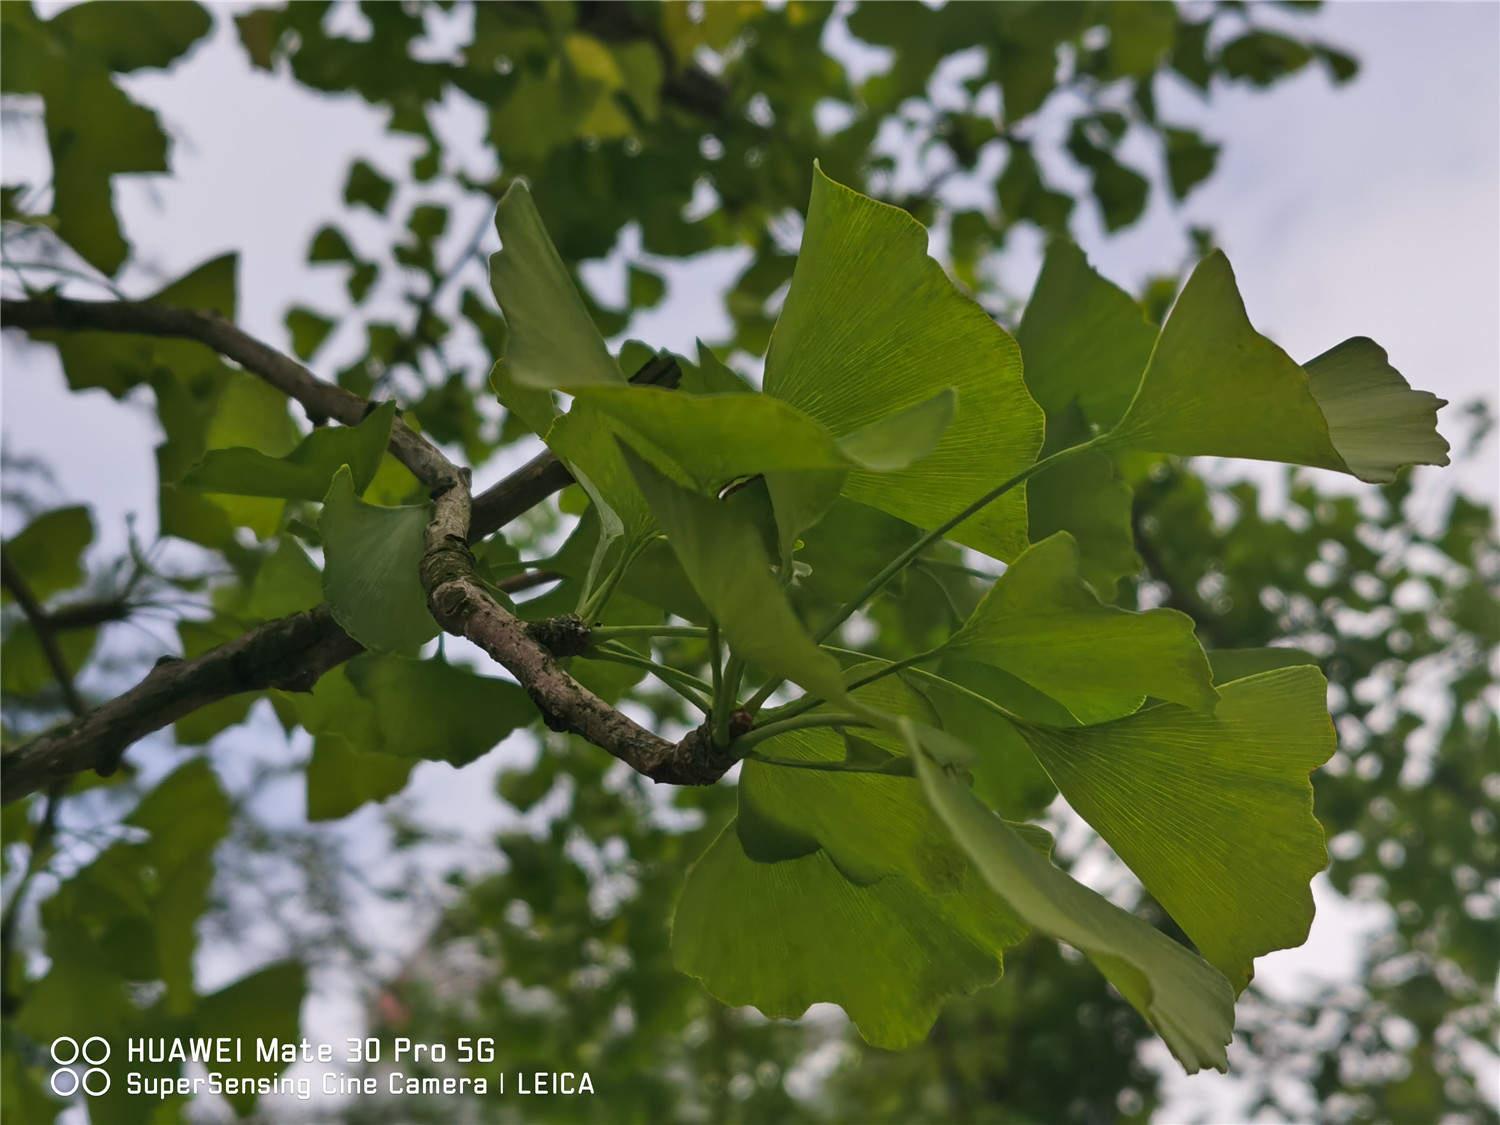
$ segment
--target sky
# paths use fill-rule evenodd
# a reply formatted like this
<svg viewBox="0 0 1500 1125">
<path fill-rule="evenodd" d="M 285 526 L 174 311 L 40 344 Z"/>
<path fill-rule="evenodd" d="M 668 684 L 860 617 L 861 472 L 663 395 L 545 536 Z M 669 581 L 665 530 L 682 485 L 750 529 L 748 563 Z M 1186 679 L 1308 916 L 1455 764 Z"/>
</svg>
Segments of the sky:
<svg viewBox="0 0 1500 1125">
<path fill-rule="evenodd" d="M 1500 4 L 1348 2 L 1295 22 L 1359 57 L 1363 69 L 1353 84 L 1335 89 L 1320 69 L 1266 91 L 1219 89 L 1210 108 L 1179 87 L 1162 98 L 1172 116 L 1202 122 L 1225 146 L 1217 174 L 1174 217 L 1157 196 L 1145 222 L 1107 237 L 1092 214 L 1083 213 L 1073 231 L 1098 268 L 1127 287 L 1183 262 L 1185 221 L 1211 224 L 1234 266 L 1253 322 L 1297 358 L 1308 359 L 1350 335 L 1373 335 L 1411 382 L 1459 404 L 1482 398 L 1496 406 L 1500 354 Z M 288 343 L 279 319 L 288 298 L 341 308 L 341 273 L 302 265 L 309 236 L 328 216 L 350 158 L 359 153 L 395 169 L 414 153 L 384 133 L 379 116 L 358 100 L 312 97 L 249 67 L 222 22 L 214 37 L 170 76 L 140 75 L 127 82 L 132 93 L 158 109 L 175 143 L 172 181 L 123 183 L 119 197 L 128 232 L 151 266 L 126 277 L 125 288 L 137 295 L 228 248 L 241 250 L 241 323 L 275 345 Z M 59 499 L 94 503 L 106 551 L 123 546 L 125 513 L 138 512 L 143 529 L 155 522 L 154 422 L 148 408 L 112 401 L 101 390 L 69 395 L 51 351 L 7 331 L 1 352 L 0 420 L 8 453 L 41 457 L 55 469 Z M 1256 977 L 1273 992 L 1294 993 L 1345 974 L 1380 908 L 1350 905 L 1319 884 L 1319 914 L 1307 946 L 1265 958 Z M 684 349 L 722 318 L 710 297 L 742 260 L 732 252 L 670 269 L 668 301 L 631 327 L 654 344 Z M 521 741 L 460 773 L 438 764 L 418 768 L 413 797 L 427 808 L 443 808 L 477 840 L 487 839 L 499 821 L 488 780 L 507 753 L 528 753 Z M 1500 468 L 1493 436 L 1480 459 L 1448 474 L 1425 473 L 1418 497 L 1436 511 L 1453 486 L 1494 498 Z M 1198 1110 L 1220 1115 L 1236 1103 L 1231 1079 L 1174 1076 L 1163 1120 L 1179 1120 Z M 1024 294 L 1041 263 L 1038 244 L 1024 241 L 998 268 L 1007 285 Z M 3 152 L 6 182 L 45 170 L 45 153 L 24 137 Z M 356 1016 L 348 999 L 328 996 L 308 1016 L 332 1029 Z M 447 261 L 484 215 L 472 208 L 451 218 Z M 476 120 L 458 111 L 443 118 L 452 135 L 480 137 Z M 227 735 L 226 755 L 261 736 L 248 728 Z M 1347 478 L 1317 474 L 1330 487 L 1349 489 Z M 1454 437 L 1456 406 L 1443 414 L 1444 430 Z M 364 220 L 353 214 L 346 219 L 357 244 Z M 339 340 L 319 365 L 337 367 Z M 594 271 L 601 278 L 618 272 L 618 261 Z"/>
</svg>

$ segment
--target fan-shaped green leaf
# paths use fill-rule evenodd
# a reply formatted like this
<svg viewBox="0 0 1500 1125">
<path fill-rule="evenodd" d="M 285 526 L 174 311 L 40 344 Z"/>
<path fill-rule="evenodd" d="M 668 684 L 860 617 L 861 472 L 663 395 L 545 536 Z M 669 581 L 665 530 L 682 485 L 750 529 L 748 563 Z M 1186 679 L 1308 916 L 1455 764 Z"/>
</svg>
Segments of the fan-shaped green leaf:
<svg viewBox="0 0 1500 1125">
<path fill-rule="evenodd" d="M 768 472 L 862 468 L 885 472 L 905 468 L 932 452 L 953 416 L 955 395 L 944 389 L 923 402 L 839 438 L 821 424 L 788 403 L 766 395 L 741 393 L 692 395 L 653 386 L 591 389 L 580 392 L 580 399 L 594 405 L 619 423 L 620 431 L 639 452 L 669 472 L 674 468 L 705 491 L 716 491 L 736 478 Z"/>
<path fill-rule="evenodd" d="M 727 1004 L 751 1004 L 771 1018 L 795 1018 L 820 1000 L 842 1006 L 867 1042 L 893 1049 L 919 1041 L 930 1030 L 944 998 L 993 983 L 1001 975 L 1001 949 L 1020 940 L 1025 931 L 993 896 L 986 896 L 971 866 L 964 887 L 943 895 L 925 894 L 904 877 L 891 875 L 863 884 L 846 877 L 823 850 L 777 863 L 758 863 L 745 856 L 732 822 L 690 870 L 673 920 L 673 962 Z"/>
<path fill-rule="evenodd" d="M 1165 704 L 1101 726 L 1067 729 L 1021 727 L 1024 736 L 1073 808 L 1098 830 L 1203 953 L 1240 990 L 1251 979 L 1253 957 L 1304 942 L 1314 913 L 1309 881 L 1327 862 L 1322 827 L 1314 816 L 1310 772 L 1325 762 L 1336 746 L 1323 677 L 1315 667 L 1291 667 L 1224 684 L 1213 716 Z"/>
<path fill-rule="evenodd" d="M 931 803 L 990 884 L 1027 924 L 1081 950 L 1157 1031 L 1189 1074 L 1206 1067 L 1227 1070 L 1225 1047 L 1233 1034 L 1234 993 L 1229 983 L 1203 959 L 1068 876 L 1024 842 L 1019 834 L 980 802 L 942 763 L 953 754 L 939 733 L 907 725 L 919 774 Z"/>
<path fill-rule="evenodd" d="M 482 675 L 440 659 L 415 660 L 393 655 L 364 655 L 349 662 L 348 678 L 373 707 L 381 750 L 392 755 L 444 761 L 456 766 L 466 765 L 489 751 L 514 730 L 537 718 L 537 710 L 526 692 L 514 683 Z"/>
<path fill-rule="evenodd" d="M 1127 293 L 1094 271 L 1079 248 L 1066 238 L 1053 240 L 1016 335 L 1025 364 L 1025 382 L 1031 394 L 1047 414 L 1050 433 L 1071 406 L 1076 404 L 1090 423 L 1108 429 L 1121 418 L 1130 402 L 1149 357 L 1156 334 L 1139 305 Z"/>
<path fill-rule="evenodd" d="M 396 404 L 390 400 L 379 405 L 356 426 L 328 426 L 317 428 L 284 457 L 272 457 L 254 449 L 243 447 L 210 450 L 183 478 L 183 486 L 210 492 L 319 501 L 326 495 L 331 478 L 341 465 L 350 466 L 355 493 L 363 493 L 379 467 L 395 416 Z"/>
<path fill-rule="evenodd" d="M 55 594 L 79 585 L 84 579 L 83 556 L 93 538 L 94 530 L 90 511 L 84 506 L 70 506 L 45 512 L 35 518 L 22 530 L 3 544 L 7 561 L 20 573 L 31 593 L 40 603 Z M 11 594 L 8 588 L 0 592 L 0 600 L 11 601 Z"/>
<path fill-rule="evenodd" d="M 1436 410 L 1445 403 L 1429 393 L 1412 390 L 1373 342 L 1360 338 L 1345 342 L 1303 368 L 1251 326 L 1227 259 L 1217 252 L 1198 265 L 1166 321 L 1135 397 L 1107 443 L 1113 446 L 1184 455 L 1216 455 L 1285 462 L 1342 471 L 1375 483 L 1392 480 L 1400 468 L 1413 464 L 1447 465 L 1447 444 L 1436 431 Z"/>
<path fill-rule="evenodd" d="M 386 508 L 365 504 L 356 497 L 351 473 L 346 465 L 336 472 L 325 499 L 319 526 L 324 546 L 323 591 L 336 621 L 358 642 L 377 651 L 411 652 L 437 634 L 438 628 L 429 613 L 419 573 L 429 512 L 427 505 Z"/>
<path fill-rule="evenodd" d="M 1017 344 L 979 306 L 959 292 L 928 253 L 926 232 L 910 215 L 837 184 L 817 170 L 801 252 L 766 360 L 765 393 L 787 400 L 841 436 L 927 400 L 945 387 L 956 389 L 959 413 L 931 455 L 895 474 L 850 473 L 844 494 L 923 527 L 932 528 L 1033 461 L 1042 440 L 1041 413 L 1024 388 Z M 952 538 L 998 557 L 1011 558 L 1026 545 L 1025 495 L 1017 490 L 958 526 Z"/>
<path fill-rule="evenodd" d="M 572 279 L 551 240 L 525 184 L 518 181 L 510 186 L 497 208 L 496 224 L 503 246 L 491 259 L 491 283 L 509 328 L 505 360 L 511 378 L 521 386 L 558 389 L 626 381 L 595 326 Z"/>
<path fill-rule="evenodd" d="M 814 645 L 770 572 L 770 561 L 760 532 L 729 505 L 682 488 L 627 449 L 624 456 L 698 596 L 721 627 L 734 652 L 769 673 L 789 679 L 826 700 L 841 700 L 844 696 L 842 676 L 837 662 Z"/>
<path fill-rule="evenodd" d="M 1211 712 L 1216 698 L 1208 661 L 1195 637 L 1191 618 L 1174 610 L 1159 609 L 1139 614 L 1102 604 L 1080 577 L 1078 547 L 1070 534 L 1059 533 L 1029 548 L 1005 571 L 946 647 L 948 652 L 963 659 L 998 666 L 1060 702 L 1083 722 L 1097 722 L 1131 713 L 1149 696 Z"/>
</svg>

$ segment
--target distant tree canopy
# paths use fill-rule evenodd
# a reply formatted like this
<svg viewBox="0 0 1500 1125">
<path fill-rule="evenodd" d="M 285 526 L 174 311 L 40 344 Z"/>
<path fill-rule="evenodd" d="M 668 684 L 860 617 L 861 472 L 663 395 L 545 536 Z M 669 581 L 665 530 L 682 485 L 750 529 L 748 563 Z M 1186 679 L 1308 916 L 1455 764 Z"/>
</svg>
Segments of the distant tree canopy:
<svg viewBox="0 0 1500 1125">
<path fill-rule="evenodd" d="M 1275 1112 L 1340 1120 L 1490 1117 L 1468 1060 L 1495 1032 L 1495 715 L 1484 707 L 1497 637 L 1493 513 L 1460 499 L 1439 529 L 1407 519 L 1408 465 L 1447 463 L 1434 407 L 1360 337 L 1300 365 L 1252 328 L 1211 232 L 1191 231 L 1202 264 L 1132 296 L 1098 275 L 1068 237 L 1082 212 L 1114 232 L 1212 175 L 1219 145 L 1160 107 L 1237 82 L 1266 88 L 1311 66 L 1347 82 L 1356 62 L 1257 5 L 750 3 L 318 4 L 217 14 L 190 3 L 80 4 L 44 18 L 23 2 L 0 6 L 6 144 L 46 145 L 49 179 L 4 184 L 5 323 L 54 352 L 71 388 L 151 406 L 159 423 L 159 509 L 138 515 L 121 558 L 93 542 L 107 507 L 54 502 L 43 466 L 5 464 L 3 1110 L 26 1122 L 56 1117 L 47 1045 L 56 1034 L 297 1036 L 311 969 L 364 990 L 376 1036 L 496 1035 L 506 1069 L 590 1069 L 598 1100 L 532 1099 L 528 1120 L 823 1120 L 1081 1121 L 1149 1116 L 1160 1094 L 1141 1047 L 1156 1031 L 1187 1070 L 1223 1065 L 1237 997 L 1246 1090 Z M 282 339 L 264 343 L 237 329 L 237 255 L 219 256 L 162 287 L 114 207 L 134 177 L 171 175 L 170 126 L 119 81 L 228 41 L 244 61 L 310 96 L 352 96 L 383 112 L 390 146 L 357 156 L 306 251 L 310 268 L 341 270 L 349 301 L 337 309 L 288 295 Z M 1337 889 L 1393 907 L 1355 987 L 1293 1005 L 1248 988 L 1252 958 L 1305 936 L 1326 831 Z M 497 800 L 519 815 L 480 864 L 455 862 L 446 826 L 412 816 L 402 795 L 420 762 L 466 767 L 524 728 L 538 754 L 500 769 Z M 738 255 L 721 303 L 730 328 L 683 357 L 625 337 L 707 251 Z M 1254 485 L 1211 485 L 1184 459 L 1203 453 L 1328 467 L 1383 486 L 1358 498 L 1322 496 L 1294 476 L 1285 509 L 1265 512 Z M 1073 882 L 1051 844 L 1059 793 L 1140 878 L 1128 913 Z M 514 1101 L 351 1104 L 349 1119 L 521 1120 Z M 1018 229 L 1046 235 L 1048 260 L 1029 300 L 1002 289 L 993 267 Z M 382 967 L 369 918 L 384 899 L 429 936 L 399 975 Z M 187 1118 L 116 1087 L 87 1106 L 101 1123 Z M 246 1062 L 236 1112 L 278 1119 L 253 1086 L 282 1067 Z M 454 107 L 486 123 L 483 150 L 459 147 L 440 125 Z M 227 987 L 203 988 L 206 950 L 244 966 Z M 580 264 L 623 265 L 621 286 L 590 286 Z M 831 1000 L 849 1015 L 778 1023 L 776 1018 Z"/>
</svg>

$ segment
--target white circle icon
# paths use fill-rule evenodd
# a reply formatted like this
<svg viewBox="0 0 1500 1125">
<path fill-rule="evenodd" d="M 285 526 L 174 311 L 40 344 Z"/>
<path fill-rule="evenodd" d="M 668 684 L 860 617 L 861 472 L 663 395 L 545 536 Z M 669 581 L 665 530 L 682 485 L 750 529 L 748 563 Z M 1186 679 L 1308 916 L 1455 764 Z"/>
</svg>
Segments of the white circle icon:
<svg viewBox="0 0 1500 1125">
<path fill-rule="evenodd" d="M 111 1051 L 109 1043 L 101 1036 L 95 1035 L 86 1039 L 81 1046 L 81 1053 L 84 1061 L 94 1066 L 98 1066 L 109 1059 Z M 98 1044 L 98 1053 L 96 1058 L 93 1048 L 94 1044 Z"/>
<path fill-rule="evenodd" d="M 67 1066 L 77 1061 L 81 1051 L 78 1041 L 70 1036 L 61 1036 L 53 1040 L 50 1050 L 52 1060 L 59 1066 Z M 63 1057 L 63 1052 L 67 1052 L 67 1057 Z"/>
<path fill-rule="evenodd" d="M 52 1074 L 49 1084 L 52 1091 L 55 1095 L 65 1098 L 70 1097 L 78 1091 L 80 1084 L 79 1074 L 70 1069 L 59 1069 Z"/>
<path fill-rule="evenodd" d="M 85 1071 L 82 1080 L 82 1086 L 85 1093 L 90 1096 L 100 1096 L 109 1090 L 111 1083 L 110 1075 L 100 1067 L 92 1067 Z"/>
</svg>

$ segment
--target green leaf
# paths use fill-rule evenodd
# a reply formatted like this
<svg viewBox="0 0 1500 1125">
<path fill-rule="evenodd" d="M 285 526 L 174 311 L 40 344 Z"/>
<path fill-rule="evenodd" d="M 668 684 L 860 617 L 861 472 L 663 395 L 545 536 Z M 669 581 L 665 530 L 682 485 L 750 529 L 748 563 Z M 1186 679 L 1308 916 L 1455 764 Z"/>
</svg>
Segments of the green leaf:
<svg viewBox="0 0 1500 1125">
<path fill-rule="evenodd" d="M 152 336 L 98 332 L 37 331 L 33 337 L 55 343 L 70 387 L 77 390 L 100 386 L 117 398 L 159 374 L 166 375 L 178 386 L 187 386 L 206 372 L 220 372 L 225 368 L 218 355 L 199 342 Z M 217 312 L 232 321 L 237 308 L 236 255 L 230 254 L 207 261 L 144 300 L 149 303 Z"/>
<path fill-rule="evenodd" d="M 6 631 L 3 644 L 0 648 L 0 688 L 6 695 L 27 696 L 56 690 L 56 679 L 37 635 L 29 622 L 19 619 Z M 99 632 L 96 628 L 66 630 L 55 637 L 64 664 L 75 677 L 92 654 Z"/>
<path fill-rule="evenodd" d="M 679 471 L 702 490 L 715 492 L 734 479 L 765 472 L 861 468 L 888 473 L 908 466 L 932 452 L 953 415 L 954 393 L 948 389 L 891 417 L 881 419 L 837 439 L 825 427 L 788 403 L 765 395 L 740 393 L 693 395 L 651 386 L 580 389 L 579 398 L 593 405 L 619 423 L 618 430 L 640 452 L 662 468 Z"/>
<path fill-rule="evenodd" d="M 1222 684 L 1277 669 L 1302 665 L 1318 666 L 1318 660 L 1310 654 L 1302 650 L 1288 647 L 1270 647 L 1266 648 L 1214 649 L 1207 653 L 1216 684 Z"/>
<path fill-rule="evenodd" d="M 1140 77 L 1149 75 L 1156 69 L 1164 55 L 1172 49 L 1177 20 L 1176 5 L 1162 0 L 1115 5 L 1105 10 L 1105 18 L 1109 31 L 1109 55 L 1114 75 Z"/>
<path fill-rule="evenodd" d="M 83 3 L 59 13 L 51 25 L 69 41 L 71 47 L 85 50 L 114 72 L 132 72 L 139 69 L 167 67 L 211 30 L 212 22 L 207 11 L 200 4 L 156 0 L 124 6 L 108 3 Z"/>
<path fill-rule="evenodd" d="M 1315 58 L 1312 49 L 1295 39 L 1275 32 L 1254 30 L 1226 43 L 1220 53 L 1220 63 L 1228 77 L 1244 79 L 1259 87 L 1266 87 L 1307 65 Z"/>
<path fill-rule="evenodd" d="M 236 615 L 253 620 L 268 620 L 313 608 L 323 601 L 321 573 L 304 551 L 288 534 L 280 539 L 275 551 L 264 559 L 258 567 L 242 602 L 234 607 Z"/>
<path fill-rule="evenodd" d="M 1207 141 L 1197 131 L 1177 128 L 1166 128 L 1164 134 L 1167 168 L 1173 194 L 1179 199 L 1186 197 L 1194 188 L 1212 174 L 1217 163 L 1220 146 Z"/>
<path fill-rule="evenodd" d="M 769 560 L 760 533 L 728 504 L 692 493 L 668 479 L 634 454 L 624 450 L 625 459 L 693 587 L 737 654 L 773 675 L 787 678 L 828 701 L 844 699 L 843 681 L 837 662 L 812 642 L 771 573 Z"/>
<path fill-rule="evenodd" d="M 522 386 L 557 389 L 626 382 L 593 322 L 571 277 L 547 233 L 527 187 L 519 180 L 509 188 L 497 207 L 496 224 L 503 246 L 491 259 L 491 282 L 509 329 L 505 360 L 511 378 Z"/>
<path fill-rule="evenodd" d="M 946 388 L 914 406 L 899 410 L 848 433 L 838 441 L 842 454 L 856 465 L 875 472 L 894 472 L 908 468 L 932 453 L 955 418 L 957 396 L 954 388 Z"/>
<path fill-rule="evenodd" d="M 167 170 L 167 139 L 154 112 L 136 103 L 112 82 L 107 70 L 86 66 L 60 67 L 45 93 L 45 119 L 52 160 L 53 211 L 57 236 L 103 273 L 113 275 L 125 261 L 129 251 L 113 206 L 112 177 L 119 173 L 163 172 Z"/>
<path fill-rule="evenodd" d="M 750 759 L 742 767 L 737 828 L 746 856 L 760 863 L 792 859 L 822 849 L 846 877 L 863 886 L 897 874 L 928 894 L 957 893 L 970 886 L 971 865 L 937 820 L 913 777 L 794 768 Z M 805 728 L 774 737 L 755 747 L 757 757 L 804 763 L 839 763 L 872 751 L 907 759 L 905 741 L 877 729 L 855 729 L 844 735 L 826 728 Z M 918 691 L 889 676 L 851 693 L 858 701 L 887 715 L 903 715 L 932 726 L 938 715 Z"/>
<path fill-rule="evenodd" d="M 360 694 L 373 705 L 380 750 L 395 756 L 445 761 L 455 766 L 466 765 L 489 751 L 513 731 L 533 721 L 538 713 L 528 694 L 516 684 L 475 673 L 439 659 L 414 660 L 398 656 L 363 655 L 350 662 L 346 673 Z"/>
<path fill-rule="evenodd" d="M 948 386 L 957 391 L 957 416 L 932 454 L 910 468 L 892 474 L 850 473 L 844 495 L 928 529 L 941 523 L 995 485 L 1032 463 L 1041 443 L 1043 418 L 1022 383 L 1020 353 L 1013 340 L 976 304 L 961 294 L 927 253 L 927 233 L 910 215 L 839 185 L 816 170 L 802 249 L 766 360 L 765 392 L 799 407 L 840 437 L 927 400 Z M 1001 558 L 1014 557 L 1026 544 L 1025 494 L 1018 489 L 956 528 L 951 538 Z"/>
<path fill-rule="evenodd" d="M 331 479 L 341 466 L 350 466 L 355 493 L 362 493 L 375 475 L 387 445 L 396 410 L 394 401 L 387 401 L 377 406 L 356 426 L 325 426 L 315 429 L 284 457 L 272 457 L 254 449 L 241 447 L 211 450 L 183 477 L 182 486 L 208 492 L 321 501 L 327 493 Z"/>
<path fill-rule="evenodd" d="M 1229 983 L 1204 960 L 1076 881 L 1028 846 L 1018 833 L 981 803 L 925 747 L 933 747 L 941 759 L 954 753 L 934 731 L 919 731 L 908 721 L 907 728 L 922 783 L 931 803 L 989 883 L 1027 924 L 1079 949 L 1157 1031 L 1189 1074 L 1206 1067 L 1227 1071 L 1226 1046 L 1233 1034 L 1234 993 Z"/>
<path fill-rule="evenodd" d="M 147 842 L 127 846 L 142 860 L 137 873 L 147 915 L 151 920 L 158 971 L 167 988 L 169 1008 L 184 1014 L 194 1003 L 193 968 L 197 921 L 205 908 L 213 872 L 212 851 L 229 829 L 230 805 L 208 763 L 200 758 L 179 768 L 144 797 L 125 823 L 149 833 Z M 108 873 L 110 865 L 105 859 L 101 873 Z"/>
<path fill-rule="evenodd" d="M 1064 707 L 998 668 L 948 659 L 943 661 L 939 673 L 910 668 L 901 674 L 937 713 L 941 730 L 970 745 L 983 745 L 986 751 L 969 763 L 976 795 L 999 814 L 1013 821 L 1041 816 L 1057 795 L 1057 788 L 1010 719 L 1016 716 L 1067 725 L 1072 718 Z"/>
<path fill-rule="evenodd" d="M 1289 667 L 1225 684 L 1213 716 L 1165 704 L 1104 725 L 1070 729 L 1021 726 L 1022 733 L 1071 806 L 1094 826 L 1212 963 L 1241 991 L 1253 973 L 1252 958 L 1305 941 L 1314 912 L 1309 880 L 1328 863 L 1322 827 L 1314 816 L 1310 772 L 1325 762 L 1336 747 L 1327 707 L 1325 680 L 1315 667 Z"/>
<path fill-rule="evenodd" d="M 899 875 L 862 883 L 843 874 L 825 851 L 777 863 L 757 863 L 745 856 L 732 822 L 691 868 L 674 916 L 672 938 L 673 963 L 728 1005 L 753 1005 L 770 1018 L 797 1018 L 813 1003 L 827 1001 L 843 1007 L 868 1043 L 894 1049 L 917 1043 L 930 1030 L 945 997 L 993 984 L 1002 971 L 1000 950 L 1025 934 L 1007 910 L 978 906 L 967 890 L 930 896 Z"/>
<path fill-rule="evenodd" d="M 85 577 L 83 556 L 93 538 L 94 530 L 89 510 L 82 506 L 70 506 L 46 512 L 34 518 L 20 533 L 5 541 L 3 549 L 7 559 L 20 574 L 38 602 L 44 602 L 52 595 L 78 586 Z M 0 600 L 11 601 L 8 587 L 0 595 Z"/>
<path fill-rule="evenodd" d="M 1313 397 L 1327 422 L 1332 441 L 1349 472 L 1363 480 L 1378 482 L 1393 480 L 1400 467 L 1413 464 L 1448 465 L 1448 444 L 1436 431 L 1436 413 L 1446 402 L 1427 392 L 1415 391 L 1389 362 L 1385 351 L 1371 339 L 1357 336 L 1343 342 L 1304 365 Z"/>
<path fill-rule="evenodd" d="M 1227 258 L 1216 252 L 1198 265 L 1167 320 L 1132 404 L 1107 440 L 1112 446 L 1183 455 L 1214 455 L 1286 462 L 1347 472 L 1369 482 L 1391 481 L 1401 467 L 1413 464 L 1447 465 L 1447 444 L 1435 430 L 1436 410 L 1445 403 L 1431 394 L 1412 390 L 1374 342 L 1356 337 L 1323 354 L 1304 369 L 1250 325 Z"/>
<path fill-rule="evenodd" d="M 417 760 L 378 752 L 358 750 L 337 734 L 324 734 L 316 738 L 306 772 L 307 819 L 315 822 L 342 818 L 367 803 L 380 801 L 402 791 Z"/>
<path fill-rule="evenodd" d="M 1079 546 L 1079 573 L 1106 603 L 1114 599 L 1118 579 L 1138 573 L 1142 562 L 1136 551 L 1132 517 L 1133 489 L 1120 477 L 1110 457 L 1091 450 L 1073 455 L 1041 471 L 1027 482 L 1029 526 L 1032 542 L 1039 542 L 1061 532 L 1069 533 Z"/>
<path fill-rule="evenodd" d="M 324 225 L 317 230 L 310 244 L 308 254 L 308 262 L 313 264 L 333 262 L 338 263 L 357 261 L 356 257 L 345 236 L 341 230 L 329 225 Z"/>
<path fill-rule="evenodd" d="M 1069 534 L 1060 533 L 1027 549 L 1001 576 L 945 648 L 951 655 L 1001 668 L 1062 703 L 1080 722 L 1097 722 L 1130 714 L 1149 696 L 1212 712 L 1216 698 L 1208 661 L 1195 636 L 1192 618 L 1174 610 L 1160 608 L 1139 614 L 1103 604 L 1080 577 L 1078 545 Z"/>
<path fill-rule="evenodd" d="M 1138 304 L 1126 293 L 1094 271 L 1077 246 L 1063 237 L 1051 242 L 1043 267 L 1016 334 L 1025 363 L 1026 386 L 1048 415 L 1049 433 L 1064 420 L 1069 407 L 1076 403 L 1089 423 L 1108 429 L 1116 423 L 1129 405 L 1151 352 L 1156 334 Z"/>
<path fill-rule="evenodd" d="M 658 305 L 666 294 L 666 284 L 661 275 L 636 265 L 632 264 L 628 268 L 628 277 L 627 288 L 629 305 L 637 309 L 653 308 Z"/>
<path fill-rule="evenodd" d="M 325 552 L 323 591 L 335 619 L 358 642 L 377 651 L 411 652 L 436 635 L 439 629 L 428 612 L 419 573 L 430 506 L 426 505 L 389 508 L 368 505 L 357 499 L 351 472 L 346 465 L 337 471 L 327 492 L 319 525 Z"/>
<path fill-rule="evenodd" d="M 361 204 L 382 215 L 389 205 L 394 188 L 391 182 L 367 162 L 361 159 L 351 165 L 344 191 L 344 202 L 352 207 Z"/>
<path fill-rule="evenodd" d="M 288 310 L 284 320 L 292 342 L 293 352 L 304 361 L 311 360 L 335 327 L 334 321 L 310 309 L 299 306 Z"/>
<path fill-rule="evenodd" d="M 288 961 L 274 964 L 248 975 L 201 999 L 193 1016 L 193 1034 L 251 1044 L 274 1041 L 296 1041 L 300 1024 L 299 1014 L 306 992 L 305 971 L 300 963 Z M 241 1080 L 274 1078 L 288 1065 L 278 1058 L 261 1062 L 255 1050 L 246 1047 L 243 1059 L 215 1065 L 215 1070 Z M 240 1114 L 247 1114 L 254 1106 L 257 1099 L 253 1090 L 226 1096 Z"/>
</svg>

